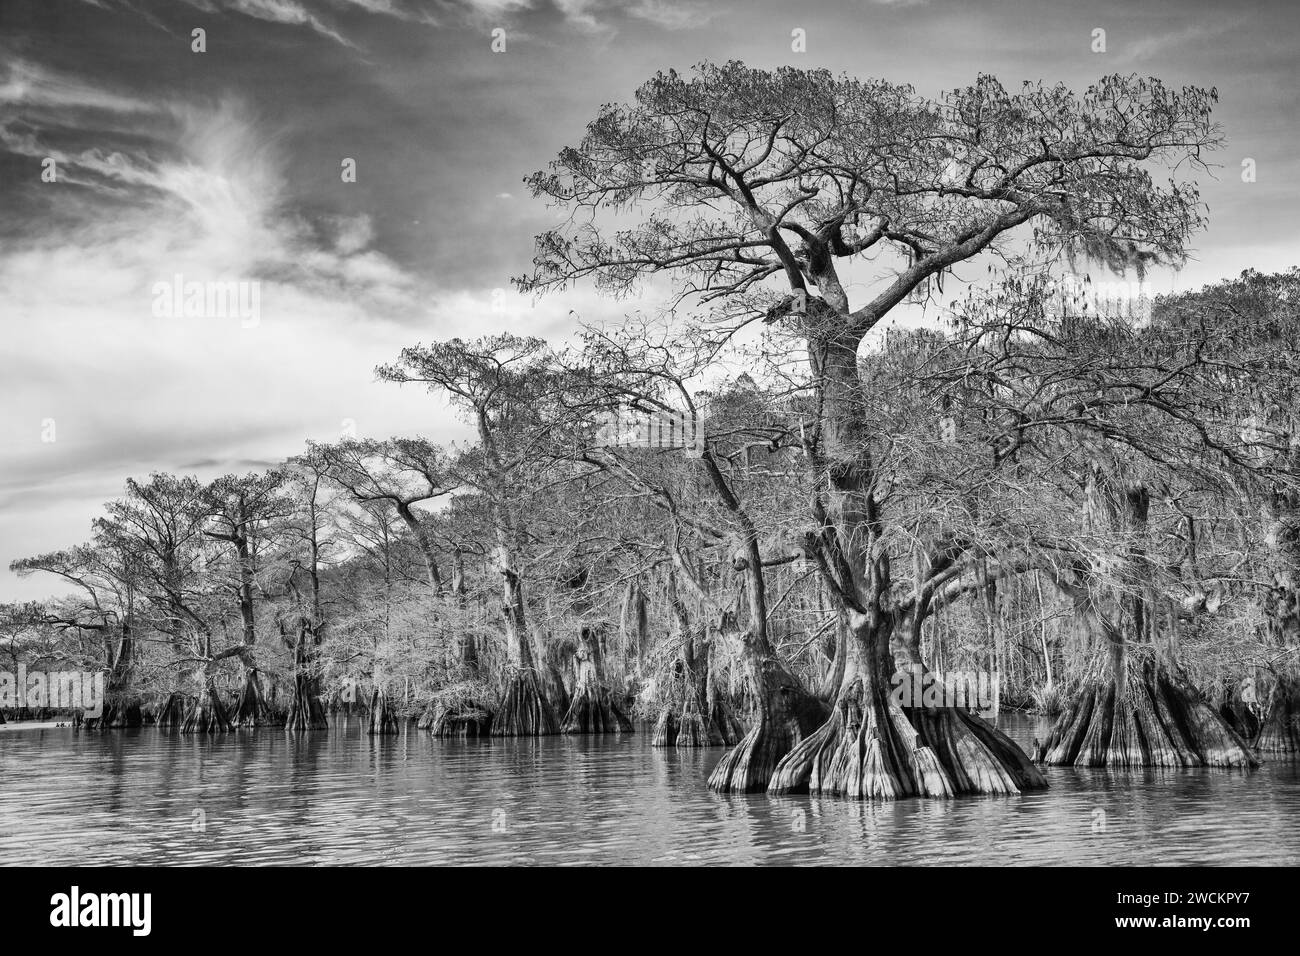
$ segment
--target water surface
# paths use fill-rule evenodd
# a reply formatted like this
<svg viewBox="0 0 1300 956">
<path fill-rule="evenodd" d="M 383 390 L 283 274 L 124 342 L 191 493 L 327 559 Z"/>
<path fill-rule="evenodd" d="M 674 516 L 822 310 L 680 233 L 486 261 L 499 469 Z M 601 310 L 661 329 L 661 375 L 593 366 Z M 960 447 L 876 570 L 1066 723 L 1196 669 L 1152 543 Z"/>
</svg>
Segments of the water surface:
<svg viewBox="0 0 1300 956">
<path fill-rule="evenodd" d="M 1253 773 L 1209 769 L 1132 771 L 1046 768 L 1051 790 L 1029 795 L 874 803 L 804 796 L 723 796 L 708 791 L 705 779 L 724 750 L 655 750 L 647 735 L 470 742 L 436 740 L 410 726 L 399 737 L 369 738 L 357 719 L 335 722 L 330 733 L 294 737 L 274 728 L 203 738 L 149 728 L 100 734 L 65 729 L 0 729 L 0 865 L 193 864 L 907 864 L 1296 865 L 1300 860 L 1300 777 L 1295 760 L 1272 760 Z M 1003 716 L 1003 727 L 1024 745 L 1045 727 L 1020 715 Z"/>
</svg>

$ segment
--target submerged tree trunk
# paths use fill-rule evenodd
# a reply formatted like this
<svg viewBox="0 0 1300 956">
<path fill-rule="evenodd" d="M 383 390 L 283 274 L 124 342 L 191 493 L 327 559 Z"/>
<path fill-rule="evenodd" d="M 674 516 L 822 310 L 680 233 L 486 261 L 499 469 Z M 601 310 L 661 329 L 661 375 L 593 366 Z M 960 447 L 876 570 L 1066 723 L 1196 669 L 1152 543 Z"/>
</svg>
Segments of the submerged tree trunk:
<svg viewBox="0 0 1300 956">
<path fill-rule="evenodd" d="M 821 421 L 823 446 L 811 449 L 824 486 L 814 505 L 818 531 L 811 540 L 825 579 L 848 615 L 848 651 L 843 678 L 829 719 L 782 758 L 771 779 L 770 791 L 833 794 L 862 799 L 891 799 L 910 796 L 948 797 L 963 793 L 1005 794 L 1046 787 L 1046 780 L 1012 740 L 963 707 L 920 705 L 904 710 L 892 692 L 895 665 L 890 646 L 899 613 L 892 605 L 889 551 L 882 541 L 886 529 L 875 487 L 876 479 L 867 422 L 872 419 L 864 403 L 856 356 L 864 328 L 847 326 L 835 316 L 823 323 L 825 307 L 813 300 L 814 309 L 805 319 L 823 411 Z"/>
<path fill-rule="evenodd" d="M 288 731 L 328 730 L 328 719 L 322 706 L 318 679 L 308 670 L 295 667 L 293 696 L 285 726 Z"/>
<path fill-rule="evenodd" d="M 762 653 L 753 646 L 752 631 L 740 634 L 742 679 L 745 687 L 743 695 L 750 703 L 750 724 L 744 736 L 734 748 L 726 753 L 715 767 L 709 778 L 709 787 L 720 792 L 760 792 L 767 789 L 780 761 L 825 719 L 826 706 L 806 691 L 800 682 L 772 652 Z"/>
<path fill-rule="evenodd" d="M 1049 764 L 1125 768 L 1157 766 L 1188 766 L 1253 767 L 1259 764 L 1246 743 L 1191 686 L 1160 672 L 1152 662 L 1141 668 L 1130 668 L 1122 685 L 1111 679 L 1087 682 L 1071 705 L 1056 722 L 1047 741 L 1035 752 L 1034 759 Z"/>
<path fill-rule="evenodd" d="M 678 721 L 674 744 L 680 748 L 693 748 L 723 745 L 736 742 L 740 737 L 736 733 L 728 740 L 726 733 L 716 724 L 709 705 L 708 690 L 708 661 L 709 649 L 706 645 L 702 647 L 704 661 L 696 651 L 697 639 L 703 635 L 700 628 L 688 630 L 684 644 L 684 700 Z"/>
<path fill-rule="evenodd" d="M 617 704 L 606 682 L 598 637 L 591 628 L 583 626 L 581 630 L 574 656 L 576 675 L 574 692 L 560 730 L 565 734 L 611 733 L 632 732 L 632 725 Z"/>
<path fill-rule="evenodd" d="M 183 724 L 187 705 L 186 698 L 178 692 L 172 692 L 159 710 L 155 722 L 159 728 L 170 729 L 180 728 Z"/>
<path fill-rule="evenodd" d="M 1266 715 L 1261 725 L 1256 745 L 1260 751 L 1276 753 L 1300 753 L 1300 682 L 1285 675 L 1277 675 Z"/>
<path fill-rule="evenodd" d="M 869 616 L 850 611 L 850 642 L 845 678 L 829 720 L 782 761 L 770 784 L 772 793 L 807 792 L 865 799 L 893 799 L 916 796 L 945 798 L 961 794 L 1009 794 L 1046 787 L 1046 780 L 1013 741 L 954 699 L 918 700 L 899 693 L 890 641 L 896 622 L 888 612 Z"/>
<path fill-rule="evenodd" d="M 507 562 L 503 560 L 503 615 L 505 622 L 507 653 L 501 696 L 490 732 L 492 736 L 518 737 L 547 735 L 559 733 L 559 722 L 550 698 L 545 692 L 528 635 L 521 581 Z"/>
<path fill-rule="evenodd" d="M 233 727 L 220 696 L 214 680 L 205 670 L 201 676 L 202 689 L 198 695 L 190 700 L 181 727 L 181 732 L 186 734 L 197 733 L 209 734 L 231 732 Z"/>
<path fill-rule="evenodd" d="M 1162 654 L 1150 639 L 1156 628 L 1150 605 L 1145 543 L 1148 492 L 1141 484 L 1122 484 L 1094 469 L 1085 496 L 1085 523 L 1094 532 L 1106 531 L 1123 536 L 1120 545 L 1103 546 L 1099 564 L 1074 582 L 1058 576 L 1057 586 L 1073 599 L 1076 619 L 1099 656 L 1069 707 L 1058 717 L 1046 742 L 1035 747 L 1034 760 L 1050 764 L 1126 768 L 1149 766 L 1199 766 L 1251 767 L 1259 765 L 1249 746 L 1186 680 L 1182 679 L 1173 660 L 1174 636 L 1169 634 L 1169 649 Z"/>
<path fill-rule="evenodd" d="M 1269 641 L 1281 652 L 1278 670 L 1274 671 L 1266 710 L 1256 743 L 1260 751 L 1275 753 L 1300 753 L 1300 655 L 1293 653 L 1300 642 L 1300 517 L 1300 494 L 1275 489 L 1267 498 L 1263 516 L 1267 522 L 1265 540 L 1269 555 L 1268 570 L 1272 579 L 1264 594 L 1263 609 Z"/>
<path fill-rule="evenodd" d="M 321 701 L 320 681 L 317 666 L 317 638 L 314 627 L 304 620 L 299 619 L 298 634 L 294 647 L 293 692 L 285 725 L 287 730 L 293 731 L 328 730 L 328 719 Z"/>
<path fill-rule="evenodd" d="M 532 651 L 542 692 L 549 702 L 558 719 L 568 711 L 574 679 L 574 672 L 571 666 L 573 650 L 577 646 L 569 640 L 554 640 L 540 626 L 532 625 L 529 629 Z"/>
<path fill-rule="evenodd" d="M 746 732 L 734 748 L 726 753 L 710 774 L 708 786 L 717 792 L 756 792 L 765 790 L 778 761 L 823 718 L 827 709 L 782 662 L 769 641 L 766 587 L 758 528 L 728 482 L 707 446 L 701 457 L 714 488 L 739 530 L 739 545 L 732 559 L 733 570 L 740 574 L 749 617 L 745 629 L 740 629 L 734 608 L 721 616 L 719 631 L 735 645 L 740 671 L 742 698 L 749 711 Z"/>
<path fill-rule="evenodd" d="M 377 681 L 370 702 L 370 711 L 367 723 L 367 734 L 371 736 L 379 735 L 396 734 L 398 730 L 397 722 L 388 698 Z"/>
<path fill-rule="evenodd" d="M 231 721 L 234 727 L 248 728 L 266 725 L 272 721 L 256 666 L 246 665 L 246 677 Z"/>
<path fill-rule="evenodd" d="M 766 790 L 780 761 L 826 718 L 826 705 L 807 691 L 799 680 L 784 665 L 768 642 L 766 627 L 767 613 L 761 565 L 756 536 L 750 536 L 745 548 L 745 556 L 736 560 L 736 569 L 744 573 L 750 620 L 747 630 L 738 631 L 733 618 L 725 618 L 720 631 L 737 647 L 742 687 L 741 699 L 747 705 L 749 722 L 744 736 L 716 765 L 709 778 L 709 788 L 721 792 L 759 792 Z"/>
<path fill-rule="evenodd" d="M 673 615 L 673 632 L 681 647 L 681 653 L 672 668 L 669 687 L 655 726 L 652 746 L 688 748 L 733 745 L 743 736 L 743 729 L 736 725 L 729 736 L 715 723 L 712 691 L 710 687 L 710 646 L 704 639 L 703 627 L 694 623 L 678 588 L 678 577 L 675 569 L 670 568 L 667 584 L 668 605 Z"/>
<path fill-rule="evenodd" d="M 144 723 L 140 701 L 134 691 L 134 639 L 130 623 L 124 621 L 116 653 L 109 668 L 108 678 L 104 693 L 103 710 L 101 717 L 93 721 L 99 730 L 138 727 Z"/>
<path fill-rule="evenodd" d="M 140 727 L 144 722 L 143 712 L 139 699 L 122 692 L 112 696 L 106 689 L 102 717 L 94 720 L 94 724 L 97 729 L 103 730 Z"/>
<path fill-rule="evenodd" d="M 485 737 L 490 734 L 493 718 L 492 711 L 474 699 L 445 700 L 437 697 L 429 706 L 418 725 L 435 736 L 449 738 Z"/>
<path fill-rule="evenodd" d="M 705 665 L 705 711 L 711 724 L 718 731 L 723 745 L 734 746 L 744 737 L 746 730 L 744 725 L 737 714 L 729 688 L 723 684 L 723 674 L 718 666 L 717 657 L 718 649 L 715 645 L 721 633 L 712 636 L 708 645 L 708 655 Z"/>
<path fill-rule="evenodd" d="M 1243 688 L 1226 679 L 1220 682 L 1219 689 L 1222 698 L 1219 702 L 1218 713 L 1223 719 L 1244 741 L 1256 741 L 1255 748 L 1259 748 L 1258 739 L 1263 729 L 1258 705 L 1254 699 L 1254 680 L 1249 681 L 1250 694 L 1249 699 L 1243 692 Z"/>
</svg>

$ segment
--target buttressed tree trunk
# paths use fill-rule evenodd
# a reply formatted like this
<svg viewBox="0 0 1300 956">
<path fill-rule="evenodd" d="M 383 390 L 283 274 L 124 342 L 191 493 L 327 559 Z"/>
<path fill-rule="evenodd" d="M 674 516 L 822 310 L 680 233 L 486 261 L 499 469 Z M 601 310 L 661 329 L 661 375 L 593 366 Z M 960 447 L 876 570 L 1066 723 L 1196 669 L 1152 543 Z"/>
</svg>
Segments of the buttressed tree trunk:
<svg viewBox="0 0 1300 956">
<path fill-rule="evenodd" d="M 695 626 L 687 632 L 684 640 L 683 669 L 683 704 L 677 722 L 675 745 L 679 748 L 693 748 L 723 745 L 736 742 L 736 736 L 729 740 L 723 730 L 717 726 L 709 707 L 707 683 L 708 679 L 707 657 L 709 652 L 707 646 L 702 647 L 703 661 L 697 649 L 702 643 L 703 629 Z"/>
<path fill-rule="evenodd" d="M 156 726 L 161 729 L 178 729 L 183 725 L 187 701 L 184 696 L 178 692 L 171 692 L 166 700 L 159 709 L 155 721 Z"/>
<path fill-rule="evenodd" d="M 871 417 L 863 397 L 857 355 L 863 332 L 812 298 L 804 322 L 821 402 L 819 459 L 825 485 L 816 504 L 815 518 L 821 529 L 814 542 L 824 577 L 845 609 L 848 620 L 848 645 L 843 678 L 828 720 L 782 759 L 771 779 L 770 791 L 834 794 L 857 798 L 890 799 L 913 796 L 947 797 L 963 793 L 1004 794 L 1045 787 L 1046 781 L 1020 749 L 1004 734 L 964 708 L 924 705 L 906 714 L 893 693 L 895 666 L 890 644 L 900 616 L 891 599 L 892 582 L 889 555 L 882 538 L 887 527 L 876 496 L 869 424 Z"/>
<path fill-rule="evenodd" d="M 286 729 L 292 731 L 323 730 L 328 728 L 328 720 L 321 702 L 320 684 L 318 669 L 318 646 L 320 641 L 316 626 L 304 617 L 300 616 L 297 629 L 297 638 L 294 644 L 294 689 L 286 722 Z"/>
<path fill-rule="evenodd" d="M 271 715 L 261 683 L 258 670 L 254 664 L 245 663 L 245 680 L 231 721 L 235 727 L 258 727 L 271 722 Z"/>
<path fill-rule="evenodd" d="M 542 692 L 551 705 L 558 718 L 567 713 L 574 684 L 573 652 L 577 649 L 576 640 L 556 639 L 538 624 L 532 622 L 529 626 L 533 655 Z"/>
<path fill-rule="evenodd" d="M 741 697 L 748 705 L 748 725 L 745 735 L 734 748 L 726 753 L 710 774 L 708 787 L 720 792 L 758 792 L 767 789 L 779 762 L 826 718 L 826 705 L 805 689 L 797 677 L 789 671 L 770 644 L 767 627 L 767 610 L 761 557 L 757 536 L 748 526 L 741 553 L 737 555 L 733 567 L 744 575 L 749 619 L 746 628 L 725 627 L 721 629 L 736 648 L 743 690 Z"/>
<path fill-rule="evenodd" d="M 598 635 L 589 627 L 583 626 L 580 632 L 574 655 L 576 674 L 574 692 L 561 728 L 562 733 L 573 734 L 632 732 L 632 724 L 618 706 L 606 682 Z"/>
<path fill-rule="evenodd" d="M 224 705 L 221 700 L 209 662 L 204 664 L 199 670 L 196 675 L 200 689 L 198 694 L 190 701 L 181 726 L 181 733 L 223 733 L 234 730 Z"/>
<path fill-rule="evenodd" d="M 228 517 L 231 526 L 224 532 L 209 531 L 210 536 L 229 543 L 235 551 L 238 579 L 237 595 L 242 628 L 242 646 L 238 655 L 246 679 L 231 719 L 235 727 L 256 727 L 270 722 L 270 714 L 258 679 L 254 649 L 256 642 L 256 621 L 254 607 L 255 563 L 248 533 L 249 507 L 248 499 L 241 491 L 236 497 L 234 514 Z"/>
<path fill-rule="evenodd" d="M 1257 746 L 1262 752 L 1300 752 L 1300 677 L 1296 674 L 1297 656 L 1294 651 L 1300 643 L 1300 497 L 1292 492 L 1274 491 L 1267 496 L 1263 511 L 1266 524 L 1265 540 L 1268 550 L 1268 571 L 1272 584 L 1265 593 L 1263 607 L 1269 641 L 1284 655 L 1281 667 L 1274 670 L 1269 704 L 1257 740 Z"/>
<path fill-rule="evenodd" d="M 1034 759 L 1054 765 L 1103 766 L 1122 768 L 1153 766 L 1209 766 L 1253 767 L 1259 763 L 1246 743 L 1181 675 L 1171 652 L 1162 656 L 1151 639 L 1156 622 L 1149 600 L 1150 571 L 1145 552 L 1149 492 L 1140 482 L 1121 482 L 1093 466 L 1085 487 L 1085 528 L 1103 541 L 1093 565 L 1079 582 L 1058 578 L 1058 586 L 1073 599 L 1076 618 L 1098 654 L 1074 701 L 1058 718 L 1044 744 L 1035 747 Z M 1109 545 L 1111 539 L 1128 544 Z"/>
<path fill-rule="evenodd" d="M 396 734 L 398 730 L 396 718 L 387 695 L 377 679 L 371 698 L 369 718 L 367 724 L 367 734 L 372 736 L 381 735 Z"/>
<path fill-rule="evenodd" d="M 432 704 L 417 726 L 428 730 L 434 736 L 452 738 L 484 737 L 489 735 L 494 715 L 486 706 L 474 699 L 447 699 L 437 698 Z"/>
<path fill-rule="evenodd" d="M 106 730 L 111 728 L 138 727 L 142 725 L 143 719 L 140 701 L 133 688 L 135 647 L 129 615 L 127 620 L 123 622 L 116 652 L 110 664 L 102 716 L 98 722 L 99 729 Z"/>
<path fill-rule="evenodd" d="M 729 740 L 715 722 L 710 704 L 708 659 L 709 649 L 703 640 L 703 628 L 692 622 L 689 611 L 678 590 L 676 571 L 670 570 L 667 589 L 668 602 L 673 615 L 674 635 L 681 645 L 681 655 L 674 664 L 670 677 L 671 685 L 656 725 L 652 746 L 661 747 L 672 745 L 681 748 L 693 748 L 737 743 L 741 735 L 737 732 Z"/>
<path fill-rule="evenodd" d="M 507 656 L 501 700 L 492 724 L 491 735 L 513 737 L 548 735 L 559 732 L 559 723 L 550 699 L 544 692 L 528 634 L 522 584 L 508 557 L 503 556 L 501 563 L 503 586 L 503 615 L 505 627 Z"/>
<path fill-rule="evenodd" d="M 489 735 L 494 717 L 491 708 L 482 701 L 453 688 L 436 696 L 416 726 L 425 729 L 435 736 L 453 738 L 481 737 Z M 480 661 L 475 636 L 471 630 L 465 629 L 456 636 L 455 665 L 463 679 L 471 680 L 479 675 Z M 462 551 L 458 548 L 453 550 L 451 589 L 452 599 L 458 610 L 464 611 L 467 605 L 464 560 Z M 461 615 L 456 619 L 464 624 L 465 616 Z"/>
<path fill-rule="evenodd" d="M 680 713 L 687 693 L 688 671 L 687 660 L 693 657 L 692 637 L 686 610 L 677 589 L 675 572 L 670 568 L 667 583 L 667 598 L 672 617 L 671 638 L 681 644 L 681 652 L 670 668 L 666 688 L 656 688 L 660 699 L 660 707 L 652 734 L 651 746 L 657 748 L 672 746 L 678 738 Z M 628 601 L 633 583 L 629 582 L 629 590 L 625 594 L 621 618 L 625 643 L 628 614 Z"/>
</svg>

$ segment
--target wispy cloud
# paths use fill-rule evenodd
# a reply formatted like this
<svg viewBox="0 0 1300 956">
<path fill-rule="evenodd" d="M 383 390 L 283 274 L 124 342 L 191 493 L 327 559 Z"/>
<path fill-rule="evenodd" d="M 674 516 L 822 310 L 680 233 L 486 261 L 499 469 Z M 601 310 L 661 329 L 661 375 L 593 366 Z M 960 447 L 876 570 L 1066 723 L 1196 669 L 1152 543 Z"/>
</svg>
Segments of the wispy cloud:
<svg viewBox="0 0 1300 956">
<path fill-rule="evenodd" d="M 1141 37 L 1134 42 L 1120 47 L 1118 51 L 1125 61 L 1144 60 L 1177 49 L 1209 40 L 1223 34 L 1230 28 L 1230 24 L 1196 24 L 1177 30 Z"/>
<path fill-rule="evenodd" d="M 71 108 L 126 113 L 149 112 L 155 108 L 155 104 L 135 96 L 119 94 L 105 89 L 102 84 L 61 73 L 21 59 L 15 59 L 8 64 L 0 84 L 0 102 L 30 108 Z"/>
<path fill-rule="evenodd" d="M 306 25 L 319 34 L 350 48 L 356 48 L 354 44 L 332 28 L 328 26 L 296 0 L 233 0 L 231 8 L 246 15 L 271 22 L 286 24 Z"/>
<path fill-rule="evenodd" d="M 629 16 L 649 22 L 667 30 L 681 30 L 698 28 L 706 25 L 721 13 L 717 6 L 691 2 L 687 0 L 639 0 L 626 9 Z"/>
<path fill-rule="evenodd" d="M 717 6 L 691 0 L 634 0 L 630 3 L 625 0 L 445 0 L 450 5 L 479 25 L 497 25 L 510 22 L 516 14 L 552 9 L 565 26 L 590 36 L 606 38 L 616 33 L 619 19 L 638 20 L 668 30 L 680 30 L 704 26 L 720 14 Z"/>
</svg>

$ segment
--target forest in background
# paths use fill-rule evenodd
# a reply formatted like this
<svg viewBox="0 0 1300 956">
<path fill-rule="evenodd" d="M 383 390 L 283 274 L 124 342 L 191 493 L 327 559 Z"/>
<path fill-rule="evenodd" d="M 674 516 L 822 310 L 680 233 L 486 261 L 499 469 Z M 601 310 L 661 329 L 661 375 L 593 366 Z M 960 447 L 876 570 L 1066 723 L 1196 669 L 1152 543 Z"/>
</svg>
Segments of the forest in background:
<svg viewBox="0 0 1300 956">
<path fill-rule="evenodd" d="M 677 294 L 611 325 L 590 325 L 571 349 L 508 334 L 411 346 L 377 373 L 390 386 L 425 388 L 464 417 L 476 440 L 444 449 L 416 436 L 315 443 L 273 470 L 212 480 L 164 474 L 133 480 L 94 523 L 89 543 L 14 563 L 18 573 L 49 573 L 66 584 L 67 598 L 0 608 L 0 669 L 105 670 L 104 730 L 150 722 L 196 734 L 263 726 L 322 732 L 332 711 L 364 714 L 371 734 L 394 733 L 402 719 L 440 736 L 626 732 L 645 720 L 657 746 L 727 746 L 709 782 L 718 791 L 806 791 L 873 797 L 1013 792 L 1045 786 L 1038 764 L 1246 767 L 1297 746 L 1300 521 L 1295 388 L 1298 272 L 1241 277 L 1130 309 L 1113 309 L 1067 278 L 1080 260 L 1122 272 L 1179 263 L 1206 214 L 1183 171 L 1219 144 L 1210 91 L 1111 76 L 1081 96 L 1044 84 L 1009 93 L 990 77 L 933 101 L 905 86 L 792 69 L 761 72 L 734 63 L 653 77 L 629 104 L 604 107 L 580 142 L 528 181 L 534 193 L 573 214 L 538 240 L 534 270 L 517 284 L 540 295 L 589 281 L 614 298 L 637 296 L 648 276 L 673 278 Z M 915 666 L 925 673 L 996 672 L 1003 704 L 1055 716 L 1052 733 L 1028 754 L 969 708 L 890 698 L 897 673 Z M 928 297 L 965 261 L 988 262 L 987 277 L 924 329 L 890 325 L 891 310 Z M 842 275 L 862 261 L 889 274 L 856 303 Z"/>
</svg>

